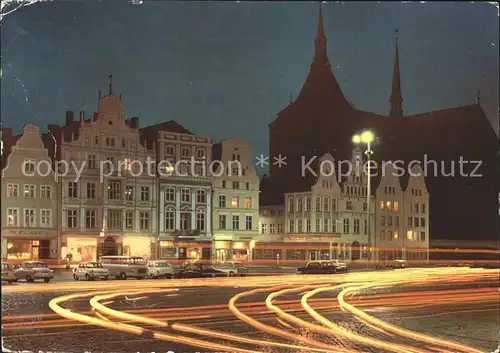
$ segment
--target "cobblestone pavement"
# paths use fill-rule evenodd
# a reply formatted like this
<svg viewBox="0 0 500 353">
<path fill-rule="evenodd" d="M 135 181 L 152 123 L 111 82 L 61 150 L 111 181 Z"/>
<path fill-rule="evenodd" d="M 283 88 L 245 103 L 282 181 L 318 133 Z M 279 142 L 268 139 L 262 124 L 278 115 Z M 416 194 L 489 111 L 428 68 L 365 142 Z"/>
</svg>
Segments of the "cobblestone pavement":
<svg viewBox="0 0 500 353">
<path fill-rule="evenodd" d="M 147 334 L 140 336 L 88 325 L 63 319 L 52 312 L 47 303 L 53 298 L 68 294 L 70 292 L 2 293 L 2 317 L 9 319 L 3 322 L 3 337 L 5 347 L 13 351 L 24 350 L 35 352 L 43 351 L 75 353 L 85 352 L 120 353 L 152 352 L 159 353 L 172 352 L 176 353 L 215 352 L 215 350 L 200 349 L 156 339 Z M 371 315 L 399 326 L 466 344 L 485 352 L 491 352 L 495 350 L 500 339 L 499 306 L 472 304 L 470 305 L 397 309 L 390 307 L 376 307 L 365 310 Z M 231 297 L 241 292 L 241 288 L 232 288 L 186 287 L 173 294 L 154 294 L 139 301 L 141 305 L 125 296 L 121 297 L 112 304 L 112 308 L 121 311 L 139 309 L 143 310 L 206 306 L 226 306 Z M 241 322 L 229 312 L 220 315 L 195 309 L 170 315 L 168 319 L 169 324 L 182 323 L 263 340 L 281 341 L 277 337 L 261 331 Z M 304 337 L 312 337 L 328 343 L 337 344 L 353 351 L 368 352 L 383 352 L 382 350 L 364 347 L 349 341 L 310 332 L 295 325 L 289 325 L 277 319 L 275 315 L 267 312 L 263 306 L 260 312 L 254 313 L 253 317 L 263 323 L 296 333 Z M 320 311 L 325 317 L 351 331 L 360 333 L 367 337 L 381 337 L 382 335 L 337 309 L 331 310 Z M 64 307 L 74 312 L 90 314 L 89 298 L 70 300 L 64 303 Z M 258 351 L 271 353 L 292 352 L 298 353 L 302 350 L 282 350 L 275 347 L 263 347 Z M 263 303 L 268 293 L 263 293 L 252 296 L 252 301 Z M 301 297 L 296 294 L 281 296 L 280 300 L 298 301 Z M 306 312 L 293 312 L 296 317 L 311 321 Z M 318 296 L 319 300 L 333 297 L 331 292 L 329 296 Z M 165 333 L 180 334 L 165 328 Z M 238 344 L 238 347 L 252 348 L 248 345 Z M 234 344 L 234 342 L 217 340 L 226 344 Z M 401 343 L 405 343 L 405 339 L 401 339 Z M 148 325 L 141 325 L 147 329 Z"/>
</svg>

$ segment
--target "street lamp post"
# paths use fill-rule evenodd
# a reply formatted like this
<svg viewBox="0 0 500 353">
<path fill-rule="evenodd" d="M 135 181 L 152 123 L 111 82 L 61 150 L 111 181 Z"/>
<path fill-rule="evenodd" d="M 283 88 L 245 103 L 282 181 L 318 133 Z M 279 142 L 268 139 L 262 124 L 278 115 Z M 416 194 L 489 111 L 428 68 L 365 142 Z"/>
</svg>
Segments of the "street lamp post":
<svg viewBox="0 0 500 353">
<path fill-rule="evenodd" d="M 359 134 L 353 136 L 352 141 L 356 144 L 366 144 L 366 149 L 364 153 L 367 157 L 367 208 L 366 206 L 367 214 L 367 221 L 368 227 L 367 231 L 368 245 L 368 251 L 367 255 L 368 257 L 368 261 L 372 261 L 372 252 L 371 229 L 370 215 L 371 193 L 371 156 L 373 152 L 371 148 L 371 143 L 374 141 L 375 137 L 373 132 L 367 130 Z"/>
</svg>

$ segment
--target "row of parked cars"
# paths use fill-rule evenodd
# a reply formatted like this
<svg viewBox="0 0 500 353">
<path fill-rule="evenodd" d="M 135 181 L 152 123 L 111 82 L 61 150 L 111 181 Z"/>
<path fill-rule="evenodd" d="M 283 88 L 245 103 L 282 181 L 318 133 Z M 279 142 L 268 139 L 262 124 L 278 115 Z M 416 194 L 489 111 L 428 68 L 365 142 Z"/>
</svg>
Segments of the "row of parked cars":
<svg viewBox="0 0 500 353">
<path fill-rule="evenodd" d="M 48 267 L 44 262 L 40 261 L 25 261 L 24 263 L 12 265 L 7 263 L 1 263 L 2 270 L 1 275 L 1 280 L 9 283 L 16 282 L 19 280 L 24 280 L 30 283 L 34 282 L 36 280 L 42 280 L 46 283 L 49 283 L 54 276 L 54 271 L 48 268 Z"/>
</svg>

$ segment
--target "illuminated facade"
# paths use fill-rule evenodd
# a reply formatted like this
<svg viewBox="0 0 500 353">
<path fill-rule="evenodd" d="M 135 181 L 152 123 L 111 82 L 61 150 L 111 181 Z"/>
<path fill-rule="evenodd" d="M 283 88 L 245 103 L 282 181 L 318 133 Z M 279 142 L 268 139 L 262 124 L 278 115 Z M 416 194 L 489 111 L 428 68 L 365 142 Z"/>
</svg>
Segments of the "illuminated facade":
<svg viewBox="0 0 500 353">
<path fill-rule="evenodd" d="M 57 259 L 59 251 L 58 227 L 59 223 L 59 191 L 54 173 L 51 167 L 52 163 L 47 151 L 44 146 L 38 128 L 33 125 L 29 124 L 23 127 L 21 136 L 13 136 L 5 129 L 2 135 L 6 140 L 5 161 L 2 172 L 1 201 L 2 224 L 1 237 L 2 258 L 11 261 L 22 260 Z"/>
<path fill-rule="evenodd" d="M 212 141 L 210 137 L 195 135 L 185 129 L 174 121 L 169 121 L 141 129 L 141 138 L 145 145 L 150 146 L 156 151 L 156 159 L 158 170 L 158 221 L 158 237 L 155 252 L 160 259 L 212 259 L 212 228 L 211 221 L 212 181 L 210 170 Z"/>
<path fill-rule="evenodd" d="M 213 160 L 218 162 L 218 169 L 214 172 L 213 187 L 213 207 L 212 216 L 214 239 L 214 259 L 219 262 L 230 260 L 240 260 L 245 261 L 252 258 L 251 249 L 254 239 L 259 235 L 259 181 L 254 167 L 250 147 L 242 138 L 232 138 L 213 145 Z"/>
<path fill-rule="evenodd" d="M 73 120 L 73 112 L 67 112 L 65 126 L 49 125 L 49 133 L 44 136 L 44 141 L 57 160 L 71 162 L 68 171 L 60 180 L 62 208 L 61 215 L 61 257 L 71 254 L 74 261 L 86 261 L 95 260 L 103 255 L 136 255 L 151 259 L 151 248 L 156 239 L 157 214 L 156 209 L 157 184 L 154 168 L 148 161 L 154 162 L 154 152 L 148 150 L 140 143 L 138 123 L 138 118 L 124 120 L 121 96 L 113 95 L 110 82 L 109 94 L 101 97 L 99 92 L 98 112 L 86 120 L 82 111 L 79 120 Z"/>
</svg>

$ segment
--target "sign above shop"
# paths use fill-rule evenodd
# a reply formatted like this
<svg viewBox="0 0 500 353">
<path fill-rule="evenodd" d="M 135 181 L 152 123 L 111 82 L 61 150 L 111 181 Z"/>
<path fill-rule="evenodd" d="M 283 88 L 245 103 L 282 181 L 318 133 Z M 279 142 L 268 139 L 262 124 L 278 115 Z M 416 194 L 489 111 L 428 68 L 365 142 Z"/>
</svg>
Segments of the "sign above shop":
<svg viewBox="0 0 500 353">
<path fill-rule="evenodd" d="M 340 235 L 320 236 L 299 235 L 295 235 L 291 236 L 287 236 L 284 241 L 303 242 L 312 242 L 316 241 L 319 242 L 329 242 L 338 238 L 340 238 Z"/>
<path fill-rule="evenodd" d="M 8 230 L 7 235 L 20 236 L 40 236 L 44 237 L 49 236 L 49 230 L 43 229 L 35 229 L 27 228 L 29 229 L 24 229 L 20 228 L 22 229 L 12 229 Z"/>
<path fill-rule="evenodd" d="M 253 240 L 253 237 L 249 236 L 240 236 L 235 240 L 246 241 L 244 240 L 249 241 Z"/>
</svg>

